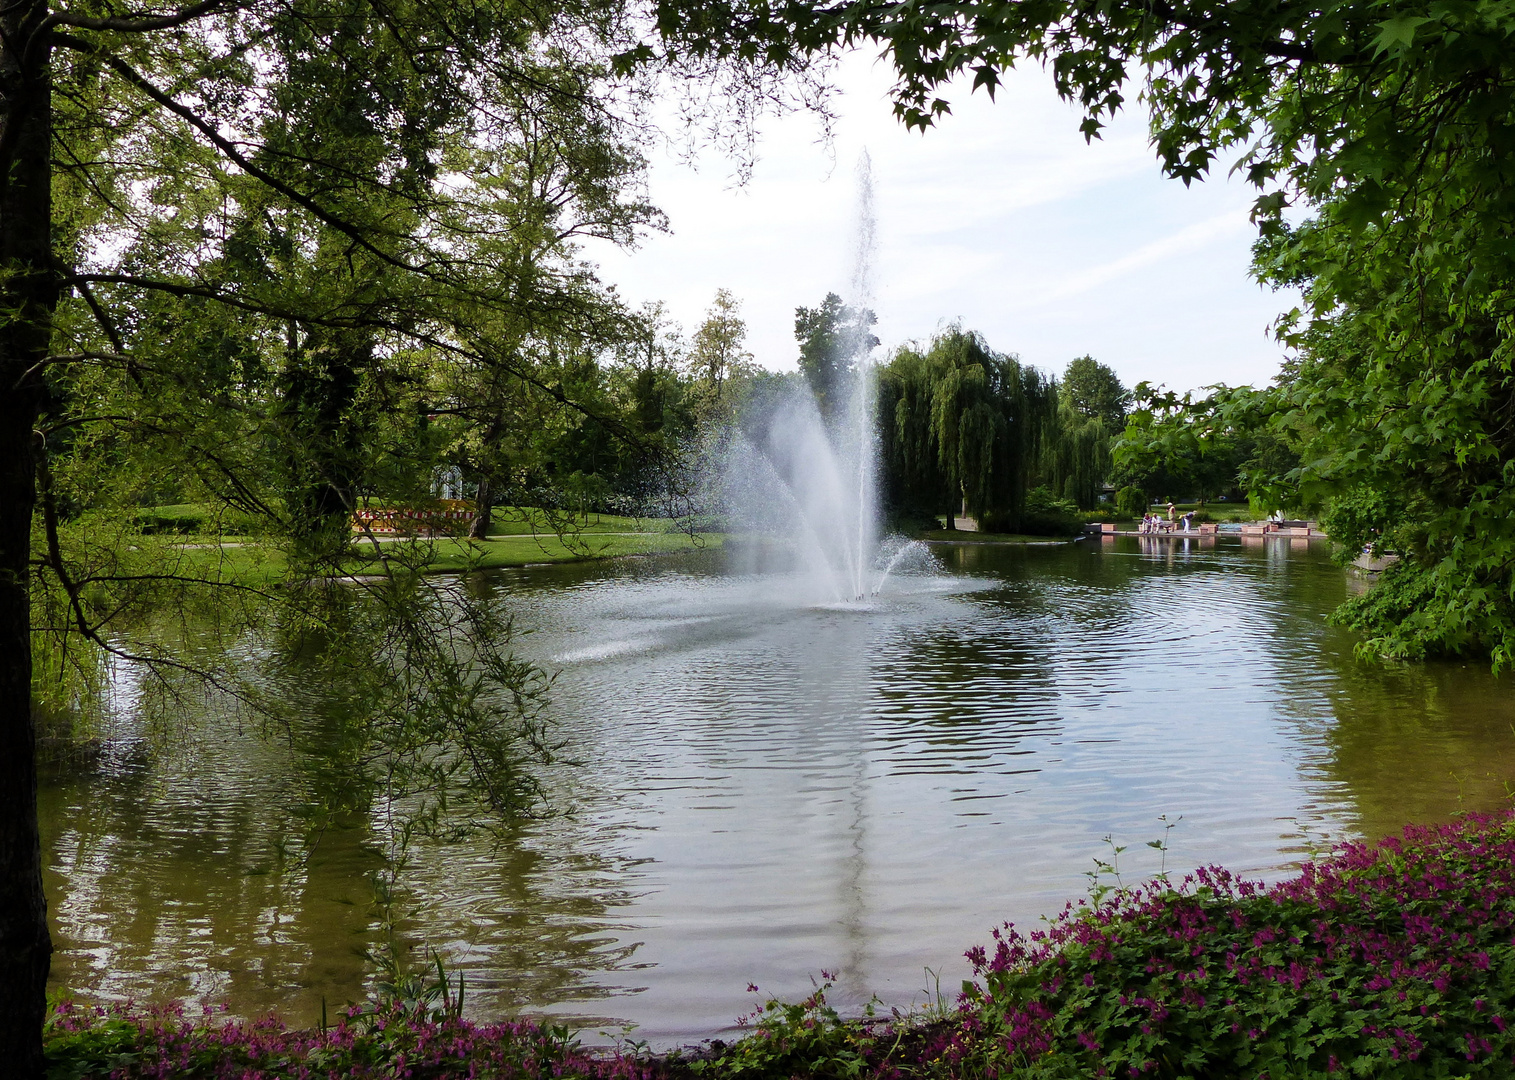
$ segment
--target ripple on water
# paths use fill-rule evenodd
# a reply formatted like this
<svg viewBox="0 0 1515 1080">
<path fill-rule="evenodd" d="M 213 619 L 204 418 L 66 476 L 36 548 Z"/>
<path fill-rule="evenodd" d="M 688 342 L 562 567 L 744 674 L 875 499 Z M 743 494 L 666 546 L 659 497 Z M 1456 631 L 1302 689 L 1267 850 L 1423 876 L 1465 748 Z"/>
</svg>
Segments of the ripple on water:
<svg viewBox="0 0 1515 1080">
<path fill-rule="evenodd" d="M 1031 920 L 1079 894 L 1106 835 L 1124 845 L 1123 874 L 1152 873 L 1167 815 L 1170 868 L 1218 861 L 1257 874 L 1279 874 L 1312 842 L 1439 815 L 1495 797 L 1515 768 L 1513 697 L 1479 671 L 1362 669 L 1323 617 L 1346 593 L 1341 571 L 1315 550 L 1192 540 L 1019 549 L 972 545 L 935 547 L 940 573 L 893 575 L 883 595 L 858 604 L 814 604 L 797 577 L 724 573 L 719 556 L 550 568 L 495 577 L 497 600 L 530 632 L 517 644 L 556 673 L 552 710 L 578 766 L 548 777 L 565 815 L 489 840 L 420 846 L 408 871 L 410 931 L 464 972 L 479 1015 L 526 1006 L 603 1024 L 632 1019 L 657 1043 L 716 1034 L 750 1006 L 742 987 L 802 995 L 822 967 L 839 972 L 841 1000 L 921 1001 L 934 971 L 951 987 L 964 971 L 960 953 L 1003 919 Z M 244 1013 L 359 997 L 370 975 L 359 954 L 374 939 L 364 875 L 379 865 L 370 832 L 354 826 L 281 863 L 270 854 L 302 775 L 287 753 L 204 717 L 201 737 L 177 756 L 44 793 L 60 980 L 107 995 L 149 997 L 156 991 L 227 996 Z"/>
</svg>

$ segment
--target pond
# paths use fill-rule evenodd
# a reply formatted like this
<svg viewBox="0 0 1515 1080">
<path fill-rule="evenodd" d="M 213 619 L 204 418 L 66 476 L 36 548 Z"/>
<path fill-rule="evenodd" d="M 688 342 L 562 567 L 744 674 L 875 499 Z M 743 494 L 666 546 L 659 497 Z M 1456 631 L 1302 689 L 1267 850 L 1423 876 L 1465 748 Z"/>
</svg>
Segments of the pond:
<svg viewBox="0 0 1515 1080">
<path fill-rule="evenodd" d="M 1515 768 L 1515 698 L 1480 665 L 1367 666 L 1352 659 L 1352 638 L 1324 619 L 1354 585 L 1319 542 L 1120 538 L 1053 546 L 934 545 L 935 572 L 898 575 L 869 603 L 813 606 L 795 597 L 792 576 L 721 552 L 501 572 L 475 583 L 532 629 L 520 647 L 557 673 L 551 711 L 577 765 L 551 778 L 560 815 L 496 837 L 420 844 L 405 874 L 405 933 L 464 975 L 474 1016 L 546 1011 L 596 1032 L 637 1025 L 635 1036 L 661 1046 L 725 1034 L 762 992 L 797 998 L 828 970 L 842 1005 L 919 1003 L 939 987 L 949 995 L 968 971 L 961 954 L 1002 921 L 1033 922 L 1088 889 L 1087 873 L 1118 844 L 1124 880 L 1216 862 L 1260 878 L 1279 876 L 1313 847 L 1506 803 Z M 241 1016 L 273 1009 L 303 1024 L 372 987 L 374 836 L 361 820 L 292 842 L 290 807 L 300 762 L 218 710 L 189 711 L 182 732 L 165 742 L 123 740 L 99 771 L 46 785 L 41 801 L 57 985 L 94 998 L 224 1004 Z"/>
</svg>

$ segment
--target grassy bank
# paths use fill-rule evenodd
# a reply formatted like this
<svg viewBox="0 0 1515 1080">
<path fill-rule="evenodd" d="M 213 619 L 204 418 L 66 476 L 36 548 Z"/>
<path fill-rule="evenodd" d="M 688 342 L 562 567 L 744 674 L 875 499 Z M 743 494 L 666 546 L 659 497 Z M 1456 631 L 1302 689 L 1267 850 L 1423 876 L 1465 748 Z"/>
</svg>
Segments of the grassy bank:
<svg viewBox="0 0 1515 1080">
<path fill-rule="evenodd" d="M 1510 1076 L 1515 1070 L 1515 917 L 1515 820 L 1508 815 L 1468 817 L 1448 826 L 1416 827 L 1377 846 L 1352 844 L 1275 887 L 1244 881 L 1219 868 L 1204 869 L 1174 886 L 1160 879 L 1135 889 L 1112 889 L 1070 907 L 1046 929 L 1026 937 L 1007 925 L 990 947 L 968 951 L 976 972 L 956 1005 L 927 1016 L 843 1021 L 819 993 L 800 1003 L 770 1002 L 751 1022 L 747 1038 L 680 1054 L 653 1056 L 633 1045 L 614 1052 L 587 1052 L 564 1029 L 525 1022 L 478 1026 L 461 1019 L 450 995 L 352 1008 L 323 1031 L 289 1031 L 274 1022 L 218 1025 L 212 1018 L 58 1007 L 46 1035 L 54 1077 L 357 1078 L 399 1077 L 606 1078 L 691 1077 L 782 1080 L 789 1077 L 1057 1080 L 1086 1077 L 1253 1078 Z"/>
<path fill-rule="evenodd" d="M 613 533 L 608 530 L 586 531 L 560 538 L 554 534 L 492 536 L 484 541 L 440 539 L 429 542 L 425 568 L 429 572 L 456 572 L 628 556 L 680 552 L 721 545 L 723 538 L 720 534 L 698 534 L 694 536 L 679 532 Z M 360 573 L 377 565 L 377 557 L 371 555 L 355 561 L 354 572 Z"/>
<path fill-rule="evenodd" d="M 430 573 L 447 573 L 686 551 L 721 545 L 725 537 L 716 533 L 689 534 L 669 520 L 589 514 L 555 522 L 539 509 L 513 508 L 497 510 L 490 538 L 478 541 L 454 537 L 418 538 L 378 537 L 378 546 L 362 535 L 354 535 L 352 558 L 343 567 L 350 574 L 376 573 L 385 559 L 397 559 Z M 220 534 L 206 518 L 202 508 L 191 505 L 147 508 L 142 519 L 162 525 L 139 539 L 140 546 L 158 548 L 169 571 L 198 578 L 257 586 L 271 586 L 286 577 L 287 561 L 281 548 L 251 535 Z"/>
</svg>

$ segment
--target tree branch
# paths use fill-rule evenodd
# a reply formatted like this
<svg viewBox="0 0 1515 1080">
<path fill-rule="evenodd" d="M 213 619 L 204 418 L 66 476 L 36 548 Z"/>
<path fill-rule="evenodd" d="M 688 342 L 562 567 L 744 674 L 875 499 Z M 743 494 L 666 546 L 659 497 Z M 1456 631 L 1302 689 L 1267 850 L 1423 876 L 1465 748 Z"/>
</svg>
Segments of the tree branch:
<svg viewBox="0 0 1515 1080">
<path fill-rule="evenodd" d="M 241 0 L 204 0 L 172 14 L 155 17 L 95 17 L 62 12 L 55 12 L 42 21 L 34 33 L 42 34 L 59 25 L 92 30 L 107 30 L 128 33 L 143 33 L 176 27 L 205 16 L 244 6 Z"/>
<path fill-rule="evenodd" d="M 364 230 L 325 209 L 315 201 L 256 165 L 237 146 L 191 109 L 157 87 L 123 60 L 109 53 L 99 52 L 100 58 L 124 79 L 161 106 L 178 116 L 197 130 L 242 170 L 309 212 L 327 225 L 350 238 L 360 247 L 388 265 L 412 273 L 431 276 L 425 269 L 379 248 L 368 239 Z"/>
</svg>

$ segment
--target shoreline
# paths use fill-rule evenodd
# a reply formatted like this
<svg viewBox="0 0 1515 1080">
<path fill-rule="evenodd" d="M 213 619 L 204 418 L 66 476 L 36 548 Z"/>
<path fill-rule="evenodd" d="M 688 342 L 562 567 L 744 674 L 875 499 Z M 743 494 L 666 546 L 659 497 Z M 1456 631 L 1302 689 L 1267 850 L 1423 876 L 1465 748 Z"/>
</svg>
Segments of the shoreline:
<svg viewBox="0 0 1515 1080">
<path fill-rule="evenodd" d="M 483 1074 L 503 1080 L 653 1080 L 689 1076 L 717 1080 L 782 1080 L 787 1077 L 947 1080 L 1113 1075 L 1314 1077 L 1337 1072 L 1351 1076 L 1500 1075 L 1515 1056 L 1515 948 L 1515 813 L 1468 814 L 1449 824 L 1412 826 L 1377 843 L 1349 842 L 1273 886 L 1247 880 L 1219 867 L 1201 867 L 1176 882 L 1163 874 L 1131 888 L 1097 879 L 1090 893 L 1029 937 L 1006 925 L 990 946 L 969 949 L 975 975 L 952 1002 L 943 997 L 914 1012 L 844 1018 L 828 1000 L 829 974 L 803 1002 L 768 1000 L 750 1016 L 743 1036 L 656 1053 L 628 1036 L 607 1049 L 587 1048 L 568 1026 L 520 1017 L 485 1023 L 463 1019 L 463 1000 L 442 971 L 407 981 L 405 995 L 348 1007 L 315 1029 L 288 1030 L 276 1017 L 245 1023 L 187 1018 L 183 1007 L 86 1006 L 55 998 L 47 1023 L 46 1050 L 53 1075 L 144 1080 L 172 1075 L 271 1080 L 324 1076 L 371 1080 L 409 1074 L 451 1080 Z"/>
</svg>

